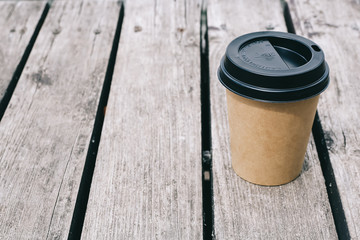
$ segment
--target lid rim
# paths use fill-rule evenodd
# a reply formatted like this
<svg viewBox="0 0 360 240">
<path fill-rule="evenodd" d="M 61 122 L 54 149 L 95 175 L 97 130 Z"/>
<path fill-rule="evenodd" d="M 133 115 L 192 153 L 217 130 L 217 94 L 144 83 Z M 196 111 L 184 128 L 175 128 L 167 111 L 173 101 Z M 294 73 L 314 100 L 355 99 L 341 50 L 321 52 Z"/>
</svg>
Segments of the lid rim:
<svg viewBox="0 0 360 240">
<path fill-rule="evenodd" d="M 301 87 L 289 89 L 260 88 L 256 86 L 248 84 L 233 78 L 231 75 L 227 75 L 219 66 L 217 73 L 218 78 L 222 85 L 229 90 L 234 93 L 238 95 L 242 96 L 246 98 L 264 102 L 294 102 L 304 100 L 318 95 L 327 89 L 329 82 L 329 68 L 326 62 L 326 71 L 321 78 L 317 81 L 311 84 Z M 223 73 L 228 81 L 224 81 Z"/>
</svg>

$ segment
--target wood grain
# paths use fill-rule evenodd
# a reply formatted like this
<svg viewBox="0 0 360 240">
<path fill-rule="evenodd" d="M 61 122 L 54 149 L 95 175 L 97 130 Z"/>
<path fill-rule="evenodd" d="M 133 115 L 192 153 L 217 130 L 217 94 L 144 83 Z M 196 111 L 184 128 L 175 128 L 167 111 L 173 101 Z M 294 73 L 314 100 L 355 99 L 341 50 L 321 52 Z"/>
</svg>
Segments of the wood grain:
<svg viewBox="0 0 360 240">
<path fill-rule="evenodd" d="M 276 187 L 267 187 L 254 185 L 243 180 L 233 172 L 231 165 L 229 142 L 229 130 L 227 116 L 225 89 L 218 80 L 216 73 L 221 58 L 225 52 L 227 45 L 237 36 L 254 31 L 271 30 L 286 31 L 280 1 L 269 1 L 263 0 L 249 1 L 245 0 L 239 1 L 230 1 L 210 0 L 208 10 L 210 62 L 211 104 L 213 152 L 214 218 L 214 227 L 216 239 L 337 239 L 336 233 L 327 196 L 326 190 L 315 147 L 312 138 L 309 144 L 302 173 L 299 177 L 289 184 Z"/>
<path fill-rule="evenodd" d="M 45 1 L 31 2 L 24 2 L 2 1 L 0 4 L 0 71 L 0 102 L 1 102 L 17 67 L 31 38 L 45 6 Z"/>
<path fill-rule="evenodd" d="M 83 167 L 91 134 L 100 94 L 119 14 L 119 4 L 115 1 L 55 1 L 48 15 L 0 125 L 0 239 L 63 239 L 67 237 Z"/>
<path fill-rule="evenodd" d="M 198 1 L 142 1 L 126 1 L 125 15 L 107 110 L 89 200 L 82 236 L 83 239 L 202 239 L 201 163 L 200 75 L 200 59 L 199 36 L 200 6 Z"/>
<path fill-rule="evenodd" d="M 359 120 L 360 116 L 359 103 L 360 105 L 360 88 L 359 84 L 360 80 L 359 70 L 360 54 L 359 37 L 360 39 L 360 5 L 359 1 L 331 1 L 323 0 L 315 2 L 300 0 L 298 1 L 290 1 L 289 5 L 296 30 L 299 34 L 308 37 L 317 43 L 323 50 L 330 68 L 330 78 L 331 82 L 329 88 L 323 95 L 320 101 L 319 114 L 325 134 L 325 138 L 329 152 L 331 162 L 344 209 L 347 222 L 352 239 L 359 239 L 360 237 L 360 156 L 360 133 L 359 135 L 360 124 Z"/>
</svg>

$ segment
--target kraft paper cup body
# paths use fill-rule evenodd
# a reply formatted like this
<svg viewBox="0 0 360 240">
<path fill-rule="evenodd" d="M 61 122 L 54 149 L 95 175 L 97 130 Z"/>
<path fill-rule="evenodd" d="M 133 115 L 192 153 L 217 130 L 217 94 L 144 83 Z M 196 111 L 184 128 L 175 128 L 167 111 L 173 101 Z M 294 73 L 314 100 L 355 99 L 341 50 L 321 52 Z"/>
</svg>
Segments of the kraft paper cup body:
<svg viewBox="0 0 360 240">
<path fill-rule="evenodd" d="M 283 103 L 270 103 L 257 101 L 245 98 L 227 90 L 227 95 L 228 115 L 230 131 L 230 144 L 233 170 L 242 178 L 250 182 L 261 185 L 279 185 L 287 183 L 296 178 L 301 172 L 305 154 L 318 102 L 319 96 L 297 102 Z"/>
<path fill-rule="evenodd" d="M 320 95 L 327 87 L 329 83 L 329 69 L 322 51 L 314 42 L 293 34 L 267 31 L 248 34 L 241 36 L 230 43 L 220 64 L 218 75 L 220 82 L 226 87 L 232 166 L 237 175 L 250 182 L 261 185 L 279 185 L 287 183 L 295 179 L 301 172 L 315 114 Z"/>
</svg>

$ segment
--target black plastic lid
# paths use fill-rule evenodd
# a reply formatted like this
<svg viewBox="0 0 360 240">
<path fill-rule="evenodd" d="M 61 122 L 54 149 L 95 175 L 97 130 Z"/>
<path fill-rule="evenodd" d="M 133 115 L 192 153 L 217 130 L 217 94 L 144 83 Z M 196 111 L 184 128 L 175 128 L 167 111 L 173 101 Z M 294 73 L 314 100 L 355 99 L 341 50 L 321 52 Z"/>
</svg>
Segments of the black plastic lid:
<svg viewBox="0 0 360 240">
<path fill-rule="evenodd" d="M 297 101 L 313 97 L 319 94 L 326 89 L 329 83 L 329 68 L 325 61 L 323 51 L 314 42 L 294 34 L 270 31 L 264 31 L 247 34 L 239 37 L 232 41 L 227 48 L 225 56 L 222 58 L 218 73 L 219 80 L 226 88 L 235 93 L 244 97 L 260 101 L 269 102 L 288 102 Z"/>
</svg>

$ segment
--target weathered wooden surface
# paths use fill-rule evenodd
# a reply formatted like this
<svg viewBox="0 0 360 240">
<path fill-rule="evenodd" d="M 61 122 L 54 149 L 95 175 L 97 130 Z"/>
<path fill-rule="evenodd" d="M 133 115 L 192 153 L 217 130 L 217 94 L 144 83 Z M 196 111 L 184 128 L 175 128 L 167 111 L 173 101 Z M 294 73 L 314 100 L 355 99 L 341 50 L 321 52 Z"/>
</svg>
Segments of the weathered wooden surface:
<svg viewBox="0 0 360 240">
<path fill-rule="evenodd" d="M 82 236 L 83 239 L 202 239 L 201 163 L 200 75 L 199 29 L 200 9 L 198 1 L 137 1 L 126 1 L 125 15 L 110 95 L 89 200 Z"/>
<path fill-rule="evenodd" d="M 116 1 L 55 1 L 49 13 L 26 65 L 0 126 L 0 239 L 63 239 L 67 237 L 73 212 L 74 206 L 96 112 L 99 98 L 110 53 L 120 7 Z"/>
<path fill-rule="evenodd" d="M 279 187 L 264 187 L 251 184 L 239 178 L 232 169 L 229 146 L 229 132 L 227 120 L 225 89 L 218 81 L 216 73 L 221 58 L 225 52 L 226 46 L 237 36 L 250 32 L 264 30 L 271 30 L 286 31 L 282 10 L 279 1 L 258 0 L 254 1 L 230 1 L 210 0 L 208 10 L 210 61 L 212 135 L 213 143 L 214 224 L 215 235 L 217 239 L 336 239 L 337 237 L 322 175 L 313 141 L 311 140 L 308 149 L 302 174 L 297 179 L 290 183 Z"/>
<path fill-rule="evenodd" d="M 4 1 L 0 3 L 0 80 L 0 102 L 1 102 L 11 80 L 14 74 L 16 68 L 20 61 L 31 38 L 45 6 L 45 1 L 33 2 L 24 2 Z"/>
<path fill-rule="evenodd" d="M 360 126 L 360 112 L 359 108 L 360 102 L 360 77 L 359 73 L 360 51 L 359 39 L 360 35 L 360 5 L 359 1 L 333 1 L 323 0 L 314 2 L 310 1 L 299 0 L 289 2 L 293 20 L 297 33 L 314 40 L 324 50 L 330 69 L 330 76 L 331 82 L 329 88 L 323 95 L 320 101 L 319 114 L 325 134 L 326 141 L 329 151 L 330 158 L 334 171 L 338 188 L 340 193 L 351 237 L 354 239 L 360 239 L 360 140 L 360 136 L 359 132 Z"/>
</svg>

